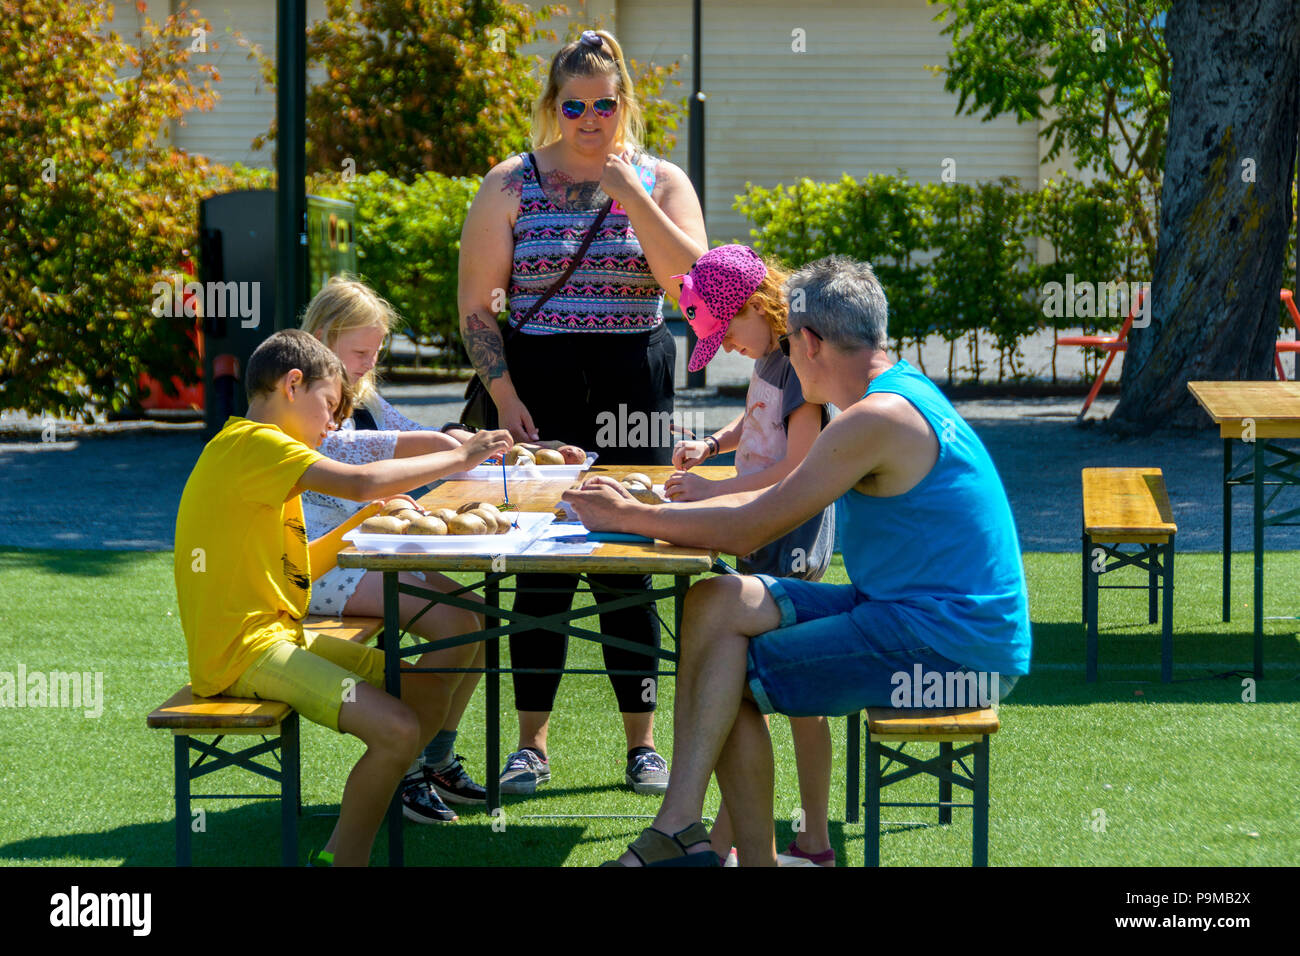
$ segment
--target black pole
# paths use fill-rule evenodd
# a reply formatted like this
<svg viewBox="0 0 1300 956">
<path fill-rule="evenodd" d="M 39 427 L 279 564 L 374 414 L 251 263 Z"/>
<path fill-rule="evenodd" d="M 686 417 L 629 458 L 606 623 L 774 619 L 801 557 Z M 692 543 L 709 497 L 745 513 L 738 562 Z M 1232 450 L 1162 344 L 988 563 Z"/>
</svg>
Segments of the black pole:
<svg viewBox="0 0 1300 956">
<path fill-rule="evenodd" d="M 689 101 L 688 124 L 688 173 L 703 210 L 705 209 L 704 116 L 705 95 L 702 90 L 701 47 L 701 0 L 693 0 L 692 66 L 693 70 L 692 94 Z M 706 386 L 706 375 L 704 369 L 697 372 L 687 372 L 687 388 L 701 388 Z M 693 352 L 697 337 L 687 324 L 687 356 Z"/>
<path fill-rule="evenodd" d="M 277 0 L 277 115 L 278 145 L 277 154 L 275 330 L 297 327 L 299 313 L 306 301 L 305 166 L 306 0 Z"/>
</svg>

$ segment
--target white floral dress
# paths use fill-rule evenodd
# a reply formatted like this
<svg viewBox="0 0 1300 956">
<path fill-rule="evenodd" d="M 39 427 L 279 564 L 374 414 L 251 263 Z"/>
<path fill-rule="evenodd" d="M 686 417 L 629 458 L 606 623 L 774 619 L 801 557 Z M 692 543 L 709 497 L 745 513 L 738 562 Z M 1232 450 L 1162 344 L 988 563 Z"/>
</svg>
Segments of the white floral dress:
<svg viewBox="0 0 1300 956">
<path fill-rule="evenodd" d="M 403 415 L 376 393 L 366 405 L 380 430 L 356 429 L 351 418 L 345 421 L 340 429 L 327 435 L 318 450 L 331 459 L 357 465 L 394 458 L 399 432 L 430 429 Z M 360 569 L 346 569 L 335 566 L 313 580 L 309 608 L 311 614 L 340 616 L 366 571 Z M 308 539 L 314 540 L 342 524 L 366 504 L 306 490 L 301 497 Z"/>
</svg>

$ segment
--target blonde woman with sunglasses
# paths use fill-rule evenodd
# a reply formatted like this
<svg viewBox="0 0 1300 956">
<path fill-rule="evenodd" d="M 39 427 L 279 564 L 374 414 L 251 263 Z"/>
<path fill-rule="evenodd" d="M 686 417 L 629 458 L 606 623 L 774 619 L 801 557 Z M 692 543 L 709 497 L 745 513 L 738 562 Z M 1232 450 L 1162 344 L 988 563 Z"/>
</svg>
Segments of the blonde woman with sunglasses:
<svg viewBox="0 0 1300 956">
<path fill-rule="evenodd" d="M 489 393 L 499 424 L 522 442 L 556 438 L 598 452 L 602 464 L 671 464 L 672 438 L 650 448 L 601 441 L 599 417 L 672 415 L 675 345 L 661 314 L 664 290 L 678 290 L 673 276 L 686 273 L 707 247 L 702 211 L 690 182 L 679 168 L 643 152 L 641 110 L 619 44 L 608 31 L 587 31 L 552 57 L 545 91 L 534 106 L 533 151 L 513 156 L 488 172 L 467 216 L 462 235 L 459 277 L 461 331 L 470 359 Z M 653 744 L 654 657 L 605 647 L 606 668 L 630 673 L 611 675 L 628 742 L 624 782 L 639 792 L 663 792 L 668 770 Z M 514 675 L 520 742 L 502 770 L 503 793 L 530 793 L 550 778 L 547 729 L 561 675 L 532 673 Z M 566 637 L 545 631 L 530 631 L 509 638 L 513 668 L 560 669 L 566 660 Z M 514 606 L 542 618 L 568 609 L 578 582 L 573 575 L 520 575 L 518 586 L 559 590 L 553 594 L 517 594 Z M 657 650 L 660 630 L 652 606 L 601 615 L 602 632 Z M 649 575 L 595 577 L 597 581 L 628 593 L 650 588 Z M 505 293 L 510 328 L 506 342 L 496 320 Z M 592 236 L 585 254 L 578 255 L 588 233 Z"/>
</svg>

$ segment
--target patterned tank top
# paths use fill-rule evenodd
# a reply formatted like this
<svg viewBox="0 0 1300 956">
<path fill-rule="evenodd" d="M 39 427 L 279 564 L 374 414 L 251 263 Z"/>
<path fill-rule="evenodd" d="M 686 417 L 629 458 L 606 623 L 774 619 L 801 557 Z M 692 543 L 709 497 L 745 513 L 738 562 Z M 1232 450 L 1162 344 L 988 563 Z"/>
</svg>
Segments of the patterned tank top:
<svg viewBox="0 0 1300 956">
<path fill-rule="evenodd" d="M 567 281 L 520 331 L 527 334 L 551 334 L 563 332 L 646 332 L 663 324 L 662 304 L 664 292 L 655 279 L 629 220 L 619 204 L 613 206 L 580 264 Z M 523 154 L 524 180 L 514 234 L 513 266 L 509 291 L 510 322 L 515 325 L 567 268 L 599 210 L 567 210 L 553 203 L 542 189 L 528 154 Z M 638 159 L 643 184 L 652 189 L 658 160 L 642 154 Z M 601 207 L 608 198 L 599 193 Z"/>
</svg>

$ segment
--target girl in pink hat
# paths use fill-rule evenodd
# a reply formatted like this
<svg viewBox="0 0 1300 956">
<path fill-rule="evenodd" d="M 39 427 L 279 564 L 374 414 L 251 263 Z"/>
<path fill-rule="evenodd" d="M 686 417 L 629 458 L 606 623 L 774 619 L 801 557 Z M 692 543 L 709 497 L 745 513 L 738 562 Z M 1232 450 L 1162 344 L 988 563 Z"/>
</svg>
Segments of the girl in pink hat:
<svg viewBox="0 0 1300 956">
<path fill-rule="evenodd" d="M 672 462 L 679 470 L 665 482 L 665 494 L 674 501 L 689 501 L 764 488 L 783 480 L 801 462 L 830 417 L 826 406 L 805 402 L 800 384 L 784 349 L 788 306 L 784 288 L 788 274 L 775 263 L 767 263 L 747 246 L 732 244 L 709 250 L 683 277 L 679 306 L 699 339 L 687 367 L 694 372 L 704 367 L 720 349 L 738 352 L 755 360 L 744 412 L 711 436 L 677 443 Z M 791 718 L 805 826 L 782 857 L 782 863 L 833 866 L 836 857 L 829 844 L 828 811 L 831 762 L 830 732 L 825 717 Z M 798 577 L 819 581 L 831 560 L 834 532 L 833 506 L 780 539 L 737 559 L 740 573 Z M 689 469 L 715 455 L 734 450 L 737 477 L 714 481 L 692 473 Z M 712 833 L 714 850 L 726 860 L 731 843 L 731 826 L 724 804 Z"/>
</svg>

